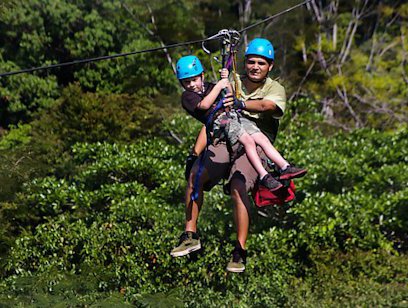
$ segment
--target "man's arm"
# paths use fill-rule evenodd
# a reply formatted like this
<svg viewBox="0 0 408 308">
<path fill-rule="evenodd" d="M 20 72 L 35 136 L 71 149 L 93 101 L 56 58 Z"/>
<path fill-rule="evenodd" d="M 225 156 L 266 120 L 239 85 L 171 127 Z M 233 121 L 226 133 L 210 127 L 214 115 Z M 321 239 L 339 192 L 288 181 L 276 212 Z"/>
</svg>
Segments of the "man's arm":
<svg viewBox="0 0 408 308">
<path fill-rule="evenodd" d="M 263 100 L 249 100 L 245 101 L 245 110 L 249 111 L 250 112 L 260 113 L 262 112 L 269 111 L 273 112 L 273 115 L 277 117 L 281 117 L 283 114 L 282 110 L 276 105 L 273 101 L 265 99 L 261 99 Z"/>
<path fill-rule="evenodd" d="M 208 110 L 214 103 L 221 91 L 229 85 L 229 81 L 226 79 L 222 79 L 217 82 L 217 83 L 213 88 L 208 95 L 203 98 L 203 99 L 197 106 L 198 109 Z"/>
<path fill-rule="evenodd" d="M 279 117 L 283 115 L 282 111 L 273 101 L 265 99 L 261 99 L 263 100 L 249 100 L 245 101 L 245 106 L 244 110 L 251 112 L 257 113 L 261 113 L 266 111 L 270 111 L 272 112 L 274 116 Z M 227 94 L 224 100 L 224 106 L 226 107 L 235 105 L 234 104 L 234 99 L 232 94 Z"/>
</svg>

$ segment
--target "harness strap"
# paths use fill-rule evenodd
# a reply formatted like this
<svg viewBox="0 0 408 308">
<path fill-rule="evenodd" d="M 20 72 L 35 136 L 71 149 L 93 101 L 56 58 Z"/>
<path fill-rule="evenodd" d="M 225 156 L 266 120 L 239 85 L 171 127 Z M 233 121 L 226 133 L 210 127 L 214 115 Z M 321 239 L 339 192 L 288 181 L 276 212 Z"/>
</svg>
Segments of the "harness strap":
<svg viewBox="0 0 408 308">
<path fill-rule="evenodd" d="M 211 129 L 213 122 L 214 115 L 216 115 L 219 110 L 223 108 L 223 101 L 227 91 L 224 89 L 221 93 L 221 97 L 216 106 L 211 112 L 206 121 L 206 127 L 207 143 L 205 148 L 199 159 L 199 167 L 194 180 L 193 190 L 191 196 L 191 200 L 194 201 L 198 200 L 199 194 L 199 183 L 204 167 L 204 163 L 207 156 L 208 148 L 212 142 L 211 133 Z M 228 69 L 232 66 L 233 73 L 235 84 L 235 89 L 237 89 L 238 85 L 235 74 L 236 66 L 236 61 L 235 57 L 236 53 L 234 49 L 235 45 L 231 43 L 229 54 L 227 61 L 223 57 L 223 67 Z M 230 162 L 230 166 L 232 162 L 232 146 L 227 139 L 227 147 L 229 154 Z M 225 57 L 226 54 L 225 45 L 224 44 L 222 52 Z"/>
<path fill-rule="evenodd" d="M 221 95 L 221 97 L 216 106 L 211 112 L 207 119 L 205 126 L 206 126 L 206 135 L 207 139 L 206 146 L 203 152 L 200 157 L 199 162 L 199 167 L 195 177 L 194 182 L 193 191 L 191 195 L 191 199 L 192 201 L 196 201 L 198 199 L 199 195 L 199 182 L 204 168 L 204 162 L 206 158 L 208 150 L 208 148 L 212 141 L 211 140 L 211 135 L 210 133 L 214 115 L 223 107 L 223 103 L 224 95 Z"/>
</svg>

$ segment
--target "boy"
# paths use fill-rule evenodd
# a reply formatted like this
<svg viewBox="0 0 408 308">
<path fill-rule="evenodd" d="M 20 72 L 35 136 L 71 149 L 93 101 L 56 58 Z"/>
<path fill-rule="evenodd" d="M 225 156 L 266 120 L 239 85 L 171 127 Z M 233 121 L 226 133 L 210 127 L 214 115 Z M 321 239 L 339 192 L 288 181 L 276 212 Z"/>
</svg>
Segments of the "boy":
<svg viewBox="0 0 408 308">
<path fill-rule="evenodd" d="M 220 132 L 224 132 L 227 139 L 233 145 L 238 142 L 244 146 L 247 155 L 250 162 L 259 175 L 260 184 L 273 191 L 280 189 L 283 185 L 270 174 L 266 170 L 263 166 L 256 149 L 256 144 L 262 148 L 269 159 L 274 162 L 279 169 L 280 175 L 280 179 L 290 179 L 304 176 L 307 171 L 303 169 L 292 166 L 282 157 L 269 140 L 251 120 L 241 116 L 235 109 L 228 112 L 224 111 L 216 115 L 212 125 L 212 133 L 216 135 Z M 184 56 L 177 63 L 177 77 L 186 91 L 183 92 L 182 101 L 183 108 L 192 116 L 205 124 L 217 101 L 222 90 L 228 88 L 231 92 L 231 87 L 228 80 L 228 70 L 224 69 L 221 72 L 221 78 L 216 84 L 204 82 L 204 70 L 200 61 L 196 56 Z M 238 101 L 234 104 L 234 108 L 240 107 L 246 108 L 243 101 Z"/>
</svg>

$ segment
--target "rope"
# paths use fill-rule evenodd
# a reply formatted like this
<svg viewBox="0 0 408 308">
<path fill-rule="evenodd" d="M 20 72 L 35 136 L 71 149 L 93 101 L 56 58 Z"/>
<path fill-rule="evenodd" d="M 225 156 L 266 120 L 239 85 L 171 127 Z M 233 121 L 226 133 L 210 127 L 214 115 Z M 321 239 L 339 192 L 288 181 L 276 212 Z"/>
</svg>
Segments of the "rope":
<svg viewBox="0 0 408 308">
<path fill-rule="evenodd" d="M 232 70 L 235 87 L 235 96 L 237 99 L 241 98 L 240 88 L 239 86 L 237 77 L 236 72 L 237 65 L 236 64 L 236 50 L 233 51 L 232 64 Z"/>
</svg>

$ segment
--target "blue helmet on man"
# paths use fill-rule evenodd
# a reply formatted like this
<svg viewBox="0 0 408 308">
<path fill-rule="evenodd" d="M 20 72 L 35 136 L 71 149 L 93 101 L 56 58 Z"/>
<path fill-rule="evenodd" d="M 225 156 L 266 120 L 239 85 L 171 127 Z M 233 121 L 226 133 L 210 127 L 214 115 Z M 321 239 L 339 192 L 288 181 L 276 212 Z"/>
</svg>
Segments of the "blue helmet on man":
<svg viewBox="0 0 408 308">
<path fill-rule="evenodd" d="M 196 76 L 201 74 L 204 70 L 202 65 L 200 61 L 196 56 L 191 55 L 189 56 L 185 56 L 179 59 L 176 66 L 176 73 L 177 77 L 179 80 L 188 78 Z"/>
<path fill-rule="evenodd" d="M 248 45 L 245 52 L 245 56 L 252 55 L 256 55 L 261 56 L 265 58 L 270 61 L 274 61 L 274 48 L 272 44 L 269 40 L 262 38 L 254 38 Z"/>
</svg>

